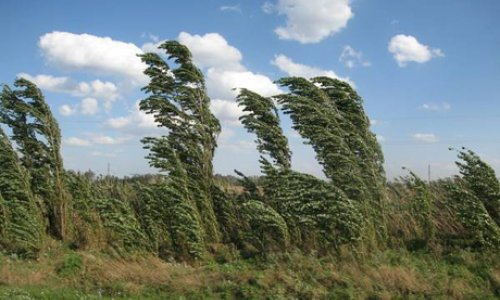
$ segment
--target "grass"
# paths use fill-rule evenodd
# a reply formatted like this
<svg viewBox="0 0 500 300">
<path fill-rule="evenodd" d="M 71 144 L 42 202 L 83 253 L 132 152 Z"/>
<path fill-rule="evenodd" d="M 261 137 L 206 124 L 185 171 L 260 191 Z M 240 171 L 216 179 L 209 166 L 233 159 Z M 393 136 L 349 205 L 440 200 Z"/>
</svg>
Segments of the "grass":
<svg viewBox="0 0 500 300">
<path fill-rule="evenodd" d="M 339 257 L 318 257 L 296 253 L 290 253 L 277 256 L 270 255 L 266 260 L 230 258 L 224 263 L 217 263 L 214 259 L 191 265 L 173 262 L 169 263 L 148 255 L 136 255 L 125 258 L 118 258 L 92 252 L 73 252 L 60 245 L 36 261 L 23 260 L 9 256 L 0 256 L 0 299 L 114 299 L 118 298 L 137 299 L 303 299 L 496 299 L 500 296 L 500 266 L 498 254 L 481 254 L 462 251 L 440 256 L 424 252 L 388 251 L 360 259 L 347 252 Z"/>
</svg>

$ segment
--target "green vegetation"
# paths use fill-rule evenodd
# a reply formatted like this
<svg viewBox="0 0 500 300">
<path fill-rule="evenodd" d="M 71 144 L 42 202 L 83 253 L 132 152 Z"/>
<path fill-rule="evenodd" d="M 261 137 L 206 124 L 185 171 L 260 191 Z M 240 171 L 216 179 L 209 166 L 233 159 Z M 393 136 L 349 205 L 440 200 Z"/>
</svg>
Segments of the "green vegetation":
<svg viewBox="0 0 500 300">
<path fill-rule="evenodd" d="M 244 128 L 255 135 L 263 176 L 251 178 L 236 170 L 239 178 L 214 176 L 212 161 L 221 129 L 219 122 L 210 111 L 202 72 L 193 64 L 189 49 L 175 41 L 167 41 L 160 46 L 168 58 L 152 53 L 141 55 L 151 82 L 143 88 L 146 98 L 140 102 L 140 108 L 153 116 L 166 135 L 141 140 L 150 152 L 146 159 L 162 174 L 128 178 L 96 177 L 92 172 L 78 173 L 64 170 L 60 150 L 60 131 L 40 90 L 31 82 L 21 79 L 15 81 L 16 90 L 5 85 L 0 95 L 0 140 L 0 251 L 0 298 L 15 299 L 157 298 L 331 298 L 335 299 L 442 298 L 492 299 L 500 296 L 500 231 L 499 226 L 500 184 L 493 170 L 471 150 L 458 150 L 460 177 L 426 183 L 413 173 L 394 182 L 386 182 L 381 148 L 372 132 L 359 95 L 345 82 L 325 77 L 308 79 L 291 77 L 276 81 L 289 92 L 268 98 L 242 88 L 236 100 L 246 114 L 240 118 Z M 294 129 L 312 146 L 327 180 L 293 171 L 288 141 L 281 127 L 278 107 L 291 117 Z"/>
</svg>

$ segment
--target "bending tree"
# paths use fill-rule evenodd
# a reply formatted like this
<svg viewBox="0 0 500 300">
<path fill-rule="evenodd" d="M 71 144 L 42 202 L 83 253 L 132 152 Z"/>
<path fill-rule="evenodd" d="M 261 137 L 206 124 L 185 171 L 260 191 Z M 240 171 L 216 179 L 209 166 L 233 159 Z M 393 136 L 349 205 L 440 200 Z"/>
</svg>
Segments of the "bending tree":
<svg viewBox="0 0 500 300">
<path fill-rule="evenodd" d="M 184 246 L 178 245 L 180 249 L 184 249 L 191 254 L 197 256 L 204 247 L 204 242 L 219 242 L 220 234 L 214 211 L 214 205 L 211 191 L 214 185 L 212 160 L 216 146 L 216 139 L 221 130 L 219 122 L 210 111 L 209 106 L 210 100 L 206 93 L 203 75 L 199 69 L 193 64 L 191 54 L 187 48 L 175 41 L 167 41 L 158 48 L 165 50 L 169 60 L 175 64 L 176 68 L 171 69 L 167 61 L 163 60 L 158 54 L 148 53 L 140 56 L 148 66 L 145 72 L 150 78 L 150 83 L 142 89 L 150 95 L 140 103 L 140 108 L 146 112 L 153 115 L 157 123 L 168 130 L 168 134 L 160 137 L 148 137 L 143 139 L 146 148 L 150 150 L 148 157 L 151 166 L 158 168 L 168 173 L 170 180 L 168 186 L 169 192 L 164 194 L 172 203 L 178 223 L 171 224 L 172 232 L 183 237 L 176 240 Z"/>
<path fill-rule="evenodd" d="M 273 165 L 261 155 L 261 164 L 264 175 L 263 186 L 263 201 L 268 204 L 280 214 L 287 224 L 288 229 L 295 245 L 307 250 L 317 249 L 327 251 L 332 248 L 337 250 L 340 245 L 356 241 L 360 236 L 363 222 L 358 210 L 342 191 L 334 186 L 312 176 L 292 171 L 290 161 L 291 153 L 288 147 L 288 142 L 280 126 L 277 110 L 272 99 L 264 97 L 242 88 L 236 102 L 248 113 L 240 118 L 247 131 L 257 134 L 257 148 L 262 155 L 269 155 L 273 160 Z M 274 220 L 277 224 L 281 221 L 279 219 Z"/>
<path fill-rule="evenodd" d="M 290 115 L 294 127 L 299 133 L 313 148 L 326 176 L 331 180 L 331 184 L 343 191 L 349 198 L 355 201 L 369 222 L 370 226 L 373 230 L 364 232 L 369 235 L 377 234 L 379 239 L 383 240 L 386 236 L 386 228 L 383 213 L 382 199 L 385 182 L 385 177 L 383 167 L 383 157 L 380 147 L 373 134 L 369 129 L 369 120 L 362 107 L 362 100 L 357 94 L 347 83 L 327 77 L 317 77 L 310 80 L 296 77 L 287 77 L 277 81 L 280 85 L 289 89 L 289 93 L 276 96 L 277 101 L 283 106 L 284 113 Z"/>
<path fill-rule="evenodd" d="M 0 120 L 12 129 L 12 139 L 15 143 L 20 154 L 22 164 L 27 171 L 34 195 L 42 199 L 44 204 L 41 208 L 48 222 L 47 232 L 57 239 L 67 240 L 69 227 L 67 223 L 68 218 L 69 196 L 65 186 L 63 162 L 60 153 L 61 136 L 59 127 L 48 106 L 40 90 L 30 81 L 20 78 L 15 81 L 15 85 L 18 89 L 13 90 L 5 85 L 0 95 Z"/>
<path fill-rule="evenodd" d="M 29 256 L 35 256 L 40 249 L 43 237 L 44 223 L 36 202 L 32 193 L 26 170 L 21 164 L 16 153 L 7 137 L 0 127 L 0 248 L 9 252 L 17 253 Z"/>
<path fill-rule="evenodd" d="M 488 164 L 481 160 L 477 154 L 470 150 L 464 148 L 458 152 L 458 158 L 464 162 L 456 162 L 465 184 L 467 188 L 473 192 L 479 200 L 480 199 L 488 213 L 498 226 L 500 226 L 500 183 L 493 169 Z"/>
</svg>

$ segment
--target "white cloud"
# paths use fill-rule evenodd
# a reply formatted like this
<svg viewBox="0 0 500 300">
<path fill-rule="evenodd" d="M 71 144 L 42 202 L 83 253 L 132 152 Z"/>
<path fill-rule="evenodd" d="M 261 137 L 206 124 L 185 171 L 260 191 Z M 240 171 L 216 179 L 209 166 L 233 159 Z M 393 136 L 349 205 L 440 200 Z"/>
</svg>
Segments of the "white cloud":
<svg viewBox="0 0 500 300">
<path fill-rule="evenodd" d="M 127 116 L 116 117 L 114 118 L 110 118 L 105 122 L 104 126 L 114 129 L 119 130 L 128 134 L 139 135 L 151 135 L 163 129 L 157 127 L 157 123 L 156 123 L 152 114 L 147 114 L 139 109 L 139 102 L 136 102 L 134 107 Z"/>
<path fill-rule="evenodd" d="M 281 26 L 275 29 L 275 33 L 282 39 L 289 40 L 295 40 L 301 43 L 316 43 L 346 27 L 347 23 L 353 16 L 352 10 L 350 6 L 350 0 L 278 0 L 277 4 L 265 3 L 263 7 L 264 12 L 269 13 L 275 12 L 279 15 L 284 15 L 287 17 L 286 26 Z"/>
<path fill-rule="evenodd" d="M 88 140 L 75 137 L 71 137 L 65 140 L 65 144 L 72 146 L 82 147 L 86 147 L 91 146 L 91 142 Z"/>
<path fill-rule="evenodd" d="M 439 141 L 439 138 L 433 133 L 416 133 L 412 135 L 412 139 L 416 141 L 428 143 L 435 143 Z"/>
<path fill-rule="evenodd" d="M 187 46 L 190 50 L 192 52 L 193 58 L 196 64 L 201 67 L 213 67 L 231 70 L 244 70 L 244 68 L 241 64 L 242 56 L 241 52 L 236 48 L 228 44 L 224 37 L 217 33 L 208 33 L 202 36 L 198 35 L 192 35 L 185 32 L 181 32 L 178 37 L 179 42 Z"/>
<path fill-rule="evenodd" d="M 363 55 L 361 51 L 357 51 L 353 48 L 348 45 L 344 47 L 342 52 L 339 58 L 339 61 L 343 63 L 347 68 L 351 69 L 357 66 L 361 66 L 366 67 L 370 66 L 372 64 L 368 61 L 363 59 Z"/>
<path fill-rule="evenodd" d="M 33 82 L 41 89 L 53 92 L 64 93 L 79 97 L 92 97 L 102 99 L 108 101 L 115 101 L 119 96 L 118 88 L 114 83 L 107 81 L 95 80 L 88 82 L 76 82 L 67 77 L 54 77 L 56 76 L 42 74 L 34 76 L 25 73 L 21 73 L 16 76 L 24 78 Z"/>
<path fill-rule="evenodd" d="M 122 144 L 132 139 L 134 137 L 130 136 L 114 137 L 98 134 L 89 134 L 91 140 L 93 144 L 108 145 L 113 145 Z"/>
<path fill-rule="evenodd" d="M 219 7 L 220 10 L 226 12 L 237 12 L 241 13 L 242 12 L 240 3 L 235 5 L 224 5 Z"/>
<path fill-rule="evenodd" d="M 386 141 L 385 137 L 381 135 L 376 135 L 376 138 L 379 143 L 382 143 Z"/>
<path fill-rule="evenodd" d="M 130 135 L 115 137 L 93 133 L 87 133 L 88 138 L 71 137 L 64 140 L 65 144 L 72 146 L 85 147 L 91 146 L 95 144 L 102 145 L 115 145 L 122 144 L 130 140 L 134 137 Z"/>
<path fill-rule="evenodd" d="M 66 104 L 65 104 L 59 107 L 59 113 L 64 116 L 70 116 L 76 113 L 76 109 L 75 108 L 70 106 Z"/>
<path fill-rule="evenodd" d="M 240 126 L 241 124 L 239 120 L 239 116 L 243 115 L 243 111 L 241 107 L 239 107 L 237 103 L 233 101 L 228 101 L 217 99 L 211 100 L 210 108 L 213 114 L 224 124 L 235 126 Z"/>
<path fill-rule="evenodd" d="M 106 124 L 110 127 L 116 129 L 123 128 L 128 125 L 131 124 L 132 120 L 132 118 L 128 117 L 119 117 L 115 118 L 111 118 L 107 120 Z"/>
<path fill-rule="evenodd" d="M 39 41 L 39 45 L 43 55 L 49 63 L 64 69 L 77 70 L 83 70 L 99 74 L 118 76 L 129 79 L 133 84 L 142 84 L 147 81 L 147 77 L 142 73 L 146 66 L 137 55 L 144 52 L 134 44 L 115 40 L 108 37 L 103 37 L 87 34 L 76 34 L 65 32 L 54 31 L 46 34 L 41 37 Z"/>
<path fill-rule="evenodd" d="M 408 62 L 424 63 L 436 57 L 443 57 L 444 53 L 440 49 L 434 48 L 430 48 L 429 46 L 421 44 L 414 36 L 408 35 L 404 35 L 400 34 L 395 36 L 391 39 L 389 43 L 388 50 L 392 53 L 394 58 L 397 62 L 400 67 L 405 67 Z"/>
<path fill-rule="evenodd" d="M 451 105 L 448 103 L 445 102 L 441 103 L 425 103 L 420 106 L 420 109 L 424 110 L 433 111 L 447 111 L 451 109 Z"/>
<path fill-rule="evenodd" d="M 95 115 L 98 111 L 98 103 L 96 99 L 94 98 L 84 98 L 81 102 L 81 113 L 84 115 Z"/>
<path fill-rule="evenodd" d="M 207 77 L 206 77 L 208 93 L 212 98 L 227 99 L 233 99 L 238 94 L 237 88 L 246 88 L 264 96 L 269 96 L 278 94 L 282 92 L 273 82 L 270 78 L 264 75 L 258 74 L 248 71 L 231 71 L 214 68 L 210 68 L 207 72 Z"/>
<path fill-rule="evenodd" d="M 349 78 L 343 78 L 338 76 L 334 71 L 330 70 L 326 70 L 297 63 L 296 64 L 293 60 L 282 54 L 275 56 L 275 59 L 271 63 L 276 66 L 282 71 L 286 73 L 289 76 L 297 76 L 301 77 L 310 78 L 318 76 L 326 76 L 337 79 L 345 81 L 352 84 Z"/>
</svg>

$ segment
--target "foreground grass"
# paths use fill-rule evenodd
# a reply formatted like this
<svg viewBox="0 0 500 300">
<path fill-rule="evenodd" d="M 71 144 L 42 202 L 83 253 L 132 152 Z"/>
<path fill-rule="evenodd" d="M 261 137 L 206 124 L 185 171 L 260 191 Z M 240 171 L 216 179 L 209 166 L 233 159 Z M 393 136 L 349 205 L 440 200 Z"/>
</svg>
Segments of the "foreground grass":
<svg viewBox="0 0 500 300">
<path fill-rule="evenodd" d="M 261 298 L 284 299 L 383 299 L 404 298 L 419 299 L 424 298 L 441 299 L 498 299 L 500 295 L 500 259 L 497 253 L 480 254 L 463 251 L 437 257 L 427 253 L 410 253 L 406 251 L 387 251 L 361 259 L 345 253 L 341 258 L 328 257 L 320 258 L 295 253 L 259 259 L 239 259 L 227 251 L 218 254 L 211 260 L 202 264 L 191 264 L 167 263 L 155 257 L 138 255 L 124 259 L 91 252 L 72 252 L 60 246 L 35 261 L 23 260 L 10 256 L 0 256 L 0 299 L 114 299 L 118 298 L 141 299 L 244 299 Z"/>
</svg>

